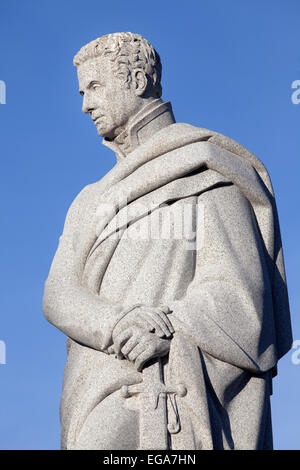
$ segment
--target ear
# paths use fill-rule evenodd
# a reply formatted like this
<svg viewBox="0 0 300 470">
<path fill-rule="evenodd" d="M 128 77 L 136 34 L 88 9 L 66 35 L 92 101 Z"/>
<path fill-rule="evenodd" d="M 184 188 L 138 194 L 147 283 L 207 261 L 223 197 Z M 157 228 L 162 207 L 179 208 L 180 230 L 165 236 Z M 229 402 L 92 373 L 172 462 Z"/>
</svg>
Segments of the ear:
<svg viewBox="0 0 300 470">
<path fill-rule="evenodd" d="M 147 88 L 148 82 L 146 75 L 143 70 L 135 70 L 133 74 L 133 82 L 135 87 L 135 91 L 136 95 L 141 96 L 144 94 Z"/>
</svg>

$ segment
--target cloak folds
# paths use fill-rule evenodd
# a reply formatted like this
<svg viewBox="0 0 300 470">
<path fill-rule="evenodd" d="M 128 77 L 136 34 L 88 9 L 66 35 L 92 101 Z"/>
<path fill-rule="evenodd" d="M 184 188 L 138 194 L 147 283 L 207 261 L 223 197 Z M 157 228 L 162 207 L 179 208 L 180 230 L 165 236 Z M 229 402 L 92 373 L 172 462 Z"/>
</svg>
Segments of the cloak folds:
<svg viewBox="0 0 300 470">
<path fill-rule="evenodd" d="M 168 362 L 165 366 L 165 382 L 170 383 L 183 383 L 188 391 L 186 397 L 176 398 L 181 431 L 171 436 L 171 449 L 272 449 L 270 404 L 271 384 L 277 362 L 291 347 L 291 327 L 280 234 L 274 194 L 267 171 L 259 160 L 242 146 L 224 136 L 185 124 L 171 124 L 158 132 L 119 163 L 99 182 L 85 188 L 71 206 L 47 284 L 48 319 L 69 336 L 69 354 L 65 372 L 61 411 L 63 447 L 76 448 L 76 441 L 89 414 L 108 395 L 118 390 L 122 385 L 140 382 L 143 378 L 128 361 L 119 361 L 108 354 L 113 326 L 134 304 L 167 305 L 172 309 L 171 319 L 176 331 L 172 340 Z M 155 215 L 171 210 L 178 211 L 188 203 L 195 213 L 202 206 L 201 224 L 196 216 L 190 221 L 196 236 L 194 249 L 186 240 L 135 239 L 132 235 L 135 228 L 147 224 Z M 172 416 L 172 403 L 169 402 L 168 415 Z"/>
</svg>

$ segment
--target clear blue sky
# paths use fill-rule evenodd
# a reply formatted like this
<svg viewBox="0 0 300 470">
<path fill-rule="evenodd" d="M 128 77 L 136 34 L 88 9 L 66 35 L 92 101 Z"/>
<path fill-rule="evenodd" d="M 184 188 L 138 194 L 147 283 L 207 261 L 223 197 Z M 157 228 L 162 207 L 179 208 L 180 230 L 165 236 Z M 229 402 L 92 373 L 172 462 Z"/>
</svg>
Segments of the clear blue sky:
<svg viewBox="0 0 300 470">
<path fill-rule="evenodd" d="M 124 31 L 138 32 L 150 40 L 160 53 L 163 63 L 163 97 L 172 101 L 177 121 L 184 122 L 219 131 L 239 141 L 263 160 L 271 175 L 276 194 L 283 238 L 294 333 L 294 339 L 300 339 L 299 238 L 300 106 L 291 103 L 291 83 L 300 78 L 300 0 L 189 0 L 185 1 L 167 0 L 156 2 L 114 0 L 110 2 L 95 0 L 0 0 L 0 79 L 5 81 L 7 88 L 6 105 L 0 104 L 1 206 L 1 306 L 0 339 L 7 343 L 7 365 L 0 365 L 0 449 L 59 449 L 59 403 L 66 352 L 64 335 L 45 321 L 41 309 L 43 287 L 62 229 L 67 209 L 78 192 L 87 184 L 101 178 L 115 163 L 114 154 L 102 145 L 91 120 L 81 112 L 81 104 L 72 57 L 83 44 L 109 32 Z M 300 365 L 292 364 L 290 352 L 279 364 L 279 374 L 275 381 L 272 401 L 275 448 L 300 449 L 299 419 Z"/>
</svg>

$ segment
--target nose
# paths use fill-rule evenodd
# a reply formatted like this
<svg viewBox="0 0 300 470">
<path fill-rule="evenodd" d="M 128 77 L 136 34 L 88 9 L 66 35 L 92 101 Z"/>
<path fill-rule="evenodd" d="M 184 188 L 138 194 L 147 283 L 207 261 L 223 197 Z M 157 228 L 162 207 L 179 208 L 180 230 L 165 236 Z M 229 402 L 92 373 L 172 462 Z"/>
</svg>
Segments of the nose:
<svg viewBox="0 0 300 470">
<path fill-rule="evenodd" d="M 82 110 L 85 113 L 90 113 L 94 108 L 92 104 L 88 93 L 86 93 L 83 95 Z"/>
</svg>

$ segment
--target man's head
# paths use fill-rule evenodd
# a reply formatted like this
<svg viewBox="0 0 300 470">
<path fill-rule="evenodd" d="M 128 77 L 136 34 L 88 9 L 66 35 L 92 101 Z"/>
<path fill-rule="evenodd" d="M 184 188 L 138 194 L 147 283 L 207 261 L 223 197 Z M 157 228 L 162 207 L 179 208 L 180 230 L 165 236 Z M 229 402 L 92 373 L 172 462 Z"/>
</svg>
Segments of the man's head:
<svg viewBox="0 0 300 470">
<path fill-rule="evenodd" d="M 162 92 L 161 83 L 161 66 L 160 57 L 148 41 L 139 35 L 128 32 L 122 32 L 103 36 L 83 46 L 74 58 L 74 64 L 77 68 L 80 93 L 83 97 L 82 111 L 90 114 L 97 128 L 99 135 L 113 139 L 124 127 L 130 118 L 136 114 L 144 105 L 146 101 L 160 97 Z"/>
</svg>

